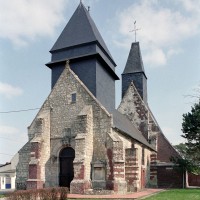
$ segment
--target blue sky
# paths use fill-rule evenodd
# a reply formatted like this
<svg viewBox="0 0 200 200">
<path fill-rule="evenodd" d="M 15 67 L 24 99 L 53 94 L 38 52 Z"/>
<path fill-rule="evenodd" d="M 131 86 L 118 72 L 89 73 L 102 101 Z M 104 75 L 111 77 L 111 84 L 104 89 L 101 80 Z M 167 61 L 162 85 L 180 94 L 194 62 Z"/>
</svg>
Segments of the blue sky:
<svg viewBox="0 0 200 200">
<path fill-rule="evenodd" d="M 166 1 L 150 0 L 83 0 L 84 5 L 92 7 L 90 13 L 105 41 L 117 65 L 116 72 L 120 78 L 125 65 L 132 42 L 134 42 L 134 33 L 130 32 L 134 27 L 134 21 L 137 20 L 137 27 L 140 29 L 137 34 L 137 39 L 140 43 L 145 70 L 148 78 L 148 101 L 151 109 L 165 135 L 172 144 L 177 144 L 185 140 L 180 137 L 181 133 L 182 114 L 190 111 L 191 107 L 196 100 L 185 96 L 195 94 L 195 89 L 200 87 L 200 0 L 170 0 Z M 12 4 L 8 1 L 0 0 L 0 112 L 39 108 L 45 100 L 50 91 L 51 72 L 45 65 L 51 59 L 49 51 L 53 45 L 78 5 L 80 0 L 12 0 Z M 15 153 L 20 149 L 27 140 L 27 128 L 35 117 L 37 110 L 32 111 L 12 113 L 0 113 L 0 163 L 4 163 L 10 160 Z M 116 87 L 116 105 L 119 105 L 121 94 L 121 82 L 117 80 Z"/>
</svg>

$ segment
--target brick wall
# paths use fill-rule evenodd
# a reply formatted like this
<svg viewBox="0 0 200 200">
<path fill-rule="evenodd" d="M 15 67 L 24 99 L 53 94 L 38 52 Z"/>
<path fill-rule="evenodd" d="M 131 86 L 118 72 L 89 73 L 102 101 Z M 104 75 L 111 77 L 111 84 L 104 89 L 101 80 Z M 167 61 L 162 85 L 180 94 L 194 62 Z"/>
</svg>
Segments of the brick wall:
<svg viewBox="0 0 200 200">
<path fill-rule="evenodd" d="M 173 169 L 173 166 L 157 166 L 157 173 L 158 187 L 161 188 L 182 188 L 183 186 L 183 178 L 182 173 Z"/>
<path fill-rule="evenodd" d="M 170 157 L 172 156 L 176 157 L 180 157 L 179 155 L 173 147 L 161 132 L 159 135 L 158 133 L 157 150 L 157 158 L 158 162 L 170 162 Z"/>
<path fill-rule="evenodd" d="M 196 175 L 194 174 L 188 173 L 188 182 L 189 186 L 196 186 L 200 187 L 200 175 Z"/>
<path fill-rule="evenodd" d="M 127 182 L 127 191 L 130 192 L 138 191 L 139 188 L 138 188 L 137 184 L 139 180 L 139 169 L 138 162 L 137 149 L 133 149 L 134 148 L 130 149 L 126 149 L 125 156 L 125 178 Z"/>
</svg>

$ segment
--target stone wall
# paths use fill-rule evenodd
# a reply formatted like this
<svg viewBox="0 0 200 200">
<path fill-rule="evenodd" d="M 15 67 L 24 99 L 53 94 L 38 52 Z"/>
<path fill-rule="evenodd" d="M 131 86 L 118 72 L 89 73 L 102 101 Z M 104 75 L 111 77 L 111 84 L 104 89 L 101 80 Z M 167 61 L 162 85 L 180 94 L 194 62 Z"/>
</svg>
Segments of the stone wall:
<svg viewBox="0 0 200 200">
<path fill-rule="evenodd" d="M 179 155 L 164 135 L 149 107 L 143 101 L 140 97 L 133 83 L 131 83 L 123 98 L 121 103 L 118 109 L 121 113 L 126 115 L 131 121 L 143 134 L 149 142 L 150 144 L 154 146 L 158 153 L 153 152 L 148 154 L 148 164 L 146 169 L 142 165 L 138 169 L 138 173 L 141 178 L 137 179 L 143 182 L 142 177 L 146 173 L 146 186 L 155 187 L 161 185 L 163 177 L 168 176 L 169 171 L 165 170 L 156 167 L 161 163 L 170 163 L 170 156 L 179 157 Z M 138 160 L 140 160 L 141 152 L 141 148 L 139 145 L 138 150 Z M 161 171 L 166 175 L 161 175 L 160 171 Z M 174 178 L 171 178 L 172 183 Z M 137 184 L 142 185 L 142 182 Z"/>
<path fill-rule="evenodd" d="M 27 142 L 20 150 L 18 153 L 19 153 L 19 161 L 16 168 L 16 188 L 17 190 L 26 189 L 27 185 L 26 180 L 27 182 L 29 172 L 28 168 L 30 160 L 30 142 Z"/>
<path fill-rule="evenodd" d="M 31 148 L 30 149 L 30 153 L 29 172 L 29 176 L 27 182 L 27 187 L 28 189 L 37 188 L 42 188 L 45 186 L 46 176 L 46 165 L 50 157 L 50 108 L 46 107 L 43 104 L 43 106 L 39 112 L 29 128 L 29 132 L 28 133 L 30 141 Z"/>
<path fill-rule="evenodd" d="M 75 138 L 75 150 L 74 171 L 74 178 L 70 185 L 71 192 L 74 193 L 85 193 L 85 191 L 91 188 L 91 176 L 90 178 L 91 172 L 91 165 L 93 153 L 93 115 L 92 106 L 87 106 L 83 108 L 83 109 L 79 114 L 77 118 L 77 134 Z"/>
<path fill-rule="evenodd" d="M 101 105 L 72 71 L 71 71 L 69 67 L 66 67 L 43 106 L 45 108 L 51 108 L 50 118 L 51 152 L 50 158 L 46 165 L 49 170 L 48 174 L 46 174 L 46 186 L 59 186 L 59 152 L 67 145 L 75 149 L 74 171 L 75 179 L 81 181 L 81 177 L 88 181 L 88 185 L 91 178 L 91 163 L 94 162 L 101 161 L 106 162 L 107 157 L 106 154 L 106 135 L 111 132 L 112 120 L 112 116 Z M 76 94 L 76 100 L 72 102 L 72 94 Z M 66 130 L 70 129 L 70 135 L 67 135 Z"/>
<path fill-rule="evenodd" d="M 141 97 L 137 91 L 133 83 L 131 83 L 122 100 L 118 108 L 118 111 L 126 115 L 129 119 L 137 128 L 137 129 L 141 131 L 144 136 L 147 140 L 149 139 L 148 130 L 148 109 Z"/>
<path fill-rule="evenodd" d="M 59 186 L 59 172 L 60 168 L 59 161 L 59 155 L 61 150 L 66 147 L 71 147 L 75 150 L 74 169 L 74 178 L 70 185 L 72 193 L 85 193 L 90 189 L 107 189 L 112 190 L 118 193 L 125 193 L 127 190 L 127 181 L 129 181 L 129 191 L 132 191 L 131 186 L 133 182 L 135 191 L 143 188 L 148 182 L 150 176 L 149 169 L 150 150 L 144 147 L 139 143 L 121 133 L 117 130 L 112 128 L 113 122 L 112 116 L 106 110 L 96 99 L 74 73 L 70 70 L 69 66 L 67 66 L 56 83 L 54 87 L 38 114 L 29 128 L 29 148 L 26 152 L 26 156 L 27 160 L 26 167 L 23 168 L 27 174 L 24 176 L 24 180 L 28 180 L 31 189 L 32 186 L 40 187 L 44 186 L 49 187 Z M 139 109 L 139 105 L 136 111 L 136 118 L 131 119 L 141 128 L 141 122 L 139 125 L 139 119 L 146 123 L 147 117 L 146 108 Z M 127 153 L 127 149 L 131 149 L 135 152 L 131 161 L 135 163 L 134 168 L 131 173 L 128 169 L 130 167 L 129 158 Z M 140 178 L 145 174 L 142 182 Z M 130 178 L 134 176 L 134 181 Z M 32 178 L 36 179 L 34 183 Z M 29 178 L 28 175 L 28 168 L 29 170 Z"/>
<path fill-rule="evenodd" d="M 106 144 L 107 150 L 107 174 L 106 189 L 109 189 L 115 191 L 113 192 L 121 193 L 125 193 L 127 190 L 127 184 L 125 180 L 125 167 L 124 152 L 123 143 L 121 139 L 119 138 L 118 134 L 114 129 L 113 132 L 107 135 L 107 140 Z"/>
<path fill-rule="evenodd" d="M 157 176 L 157 164 L 156 166 L 157 162 L 157 153 L 152 153 L 150 156 L 150 175 L 149 186 L 151 187 L 155 187 L 155 189 L 158 185 L 157 184 L 158 177 Z"/>
</svg>

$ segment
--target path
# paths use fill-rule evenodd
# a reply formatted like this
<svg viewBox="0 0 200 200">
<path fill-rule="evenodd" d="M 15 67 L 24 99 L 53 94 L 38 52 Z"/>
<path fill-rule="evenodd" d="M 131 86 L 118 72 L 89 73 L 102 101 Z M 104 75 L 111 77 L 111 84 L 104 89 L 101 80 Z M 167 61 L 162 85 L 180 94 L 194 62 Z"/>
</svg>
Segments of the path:
<svg viewBox="0 0 200 200">
<path fill-rule="evenodd" d="M 68 198 L 77 199 L 75 198 L 80 198 L 82 199 L 87 198 L 87 199 L 91 198 L 96 199 L 94 198 L 101 199 L 103 198 L 108 199 L 136 199 L 141 198 L 143 197 L 152 195 L 165 190 L 161 189 L 145 189 L 145 190 L 138 192 L 125 194 L 121 195 L 120 194 L 104 195 L 88 195 L 72 194 L 68 194 Z"/>
</svg>

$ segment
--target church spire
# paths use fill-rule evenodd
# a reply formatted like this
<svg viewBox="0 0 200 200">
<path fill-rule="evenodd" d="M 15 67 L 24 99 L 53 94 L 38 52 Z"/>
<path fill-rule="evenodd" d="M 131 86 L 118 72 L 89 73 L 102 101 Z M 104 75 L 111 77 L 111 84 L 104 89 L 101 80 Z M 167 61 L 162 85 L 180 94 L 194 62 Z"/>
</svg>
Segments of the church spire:
<svg viewBox="0 0 200 200">
<path fill-rule="evenodd" d="M 132 43 L 132 44 L 129 54 L 123 74 L 132 73 L 136 73 L 140 72 L 144 73 L 144 74 L 146 77 L 145 72 L 142 59 L 139 43 L 140 42 L 134 42 L 136 43 Z"/>
<path fill-rule="evenodd" d="M 72 16 L 68 23 L 62 32 L 59 37 L 50 51 L 51 53 L 55 51 L 62 50 L 62 49 L 69 48 L 76 45 L 83 45 L 87 43 L 94 42 L 98 42 L 101 47 L 113 62 L 114 62 L 112 57 L 102 37 L 97 28 L 88 11 L 83 4 L 81 0 L 80 3 L 76 10 Z"/>
<path fill-rule="evenodd" d="M 63 71 L 65 67 L 66 60 L 70 60 L 70 67 L 72 70 L 86 86 L 92 93 L 107 109 L 111 110 L 115 108 L 115 80 L 119 80 L 119 78 L 115 72 L 116 65 L 103 39 L 94 22 L 91 17 L 89 12 L 83 4 L 81 0 L 80 3 L 72 16 L 60 35 L 50 51 L 52 55 L 51 62 L 46 64 L 52 71 L 52 89 Z"/>
<path fill-rule="evenodd" d="M 122 97 L 123 97 L 128 88 L 131 83 L 132 82 L 133 82 L 141 97 L 144 101 L 146 104 L 147 102 L 147 79 L 144 68 L 142 58 L 140 49 L 139 42 L 134 42 L 136 43 L 132 43 L 132 44 L 129 54 L 126 64 L 125 68 L 122 75 Z"/>
</svg>

